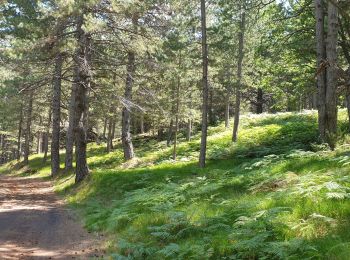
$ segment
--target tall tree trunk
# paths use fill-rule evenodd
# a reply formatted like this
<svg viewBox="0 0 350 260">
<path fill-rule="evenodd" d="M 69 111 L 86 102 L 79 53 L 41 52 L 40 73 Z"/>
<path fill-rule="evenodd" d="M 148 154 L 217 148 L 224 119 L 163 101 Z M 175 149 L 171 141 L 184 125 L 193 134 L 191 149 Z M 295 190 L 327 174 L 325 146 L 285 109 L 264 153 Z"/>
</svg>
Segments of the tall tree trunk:
<svg viewBox="0 0 350 260">
<path fill-rule="evenodd" d="M 29 162 L 30 147 L 31 133 L 31 127 L 32 119 L 33 101 L 34 91 L 30 89 L 29 96 L 27 111 L 27 116 L 25 137 L 24 156 L 24 162 L 23 162 L 26 166 Z"/>
<path fill-rule="evenodd" d="M 112 128 L 113 124 L 111 116 L 108 121 L 109 122 L 108 125 L 108 129 L 107 144 L 107 153 L 111 153 L 110 152 L 112 148 L 111 146 L 112 140 Z"/>
<path fill-rule="evenodd" d="M 189 141 L 191 140 L 192 134 L 192 120 L 190 117 L 187 122 L 187 131 L 186 140 Z"/>
<path fill-rule="evenodd" d="M 173 118 L 171 118 L 168 129 L 167 138 L 167 146 L 170 147 L 171 142 L 173 134 L 173 126 L 174 122 Z"/>
<path fill-rule="evenodd" d="M 130 109 L 126 106 L 124 106 L 122 112 L 122 143 L 124 154 L 124 159 L 127 160 L 134 158 L 134 151 L 131 134 L 131 116 Z M 133 50 L 129 50 L 128 55 L 127 72 L 125 88 L 124 97 L 127 101 L 132 101 L 132 95 L 134 79 L 136 67 L 135 66 L 135 53 Z M 132 22 L 134 29 L 135 34 L 137 31 L 138 16 L 135 12 L 132 17 Z"/>
<path fill-rule="evenodd" d="M 131 135 L 130 130 L 131 132 L 131 116 L 130 109 L 126 106 L 124 106 L 122 112 L 122 142 L 124 154 L 124 158 L 125 160 L 129 160 L 133 158 L 134 156 L 134 152 Z M 133 51 L 129 51 L 128 56 L 127 75 L 125 89 L 124 97 L 127 101 L 131 101 L 132 97 L 132 91 L 134 78 L 135 68 L 135 54 Z"/>
<path fill-rule="evenodd" d="M 49 140 L 50 130 L 51 123 L 52 111 L 51 112 L 52 108 L 51 106 L 48 113 L 48 118 L 46 127 L 46 131 L 44 135 L 43 148 L 44 152 L 43 161 L 45 163 L 47 159 L 48 149 Z"/>
<path fill-rule="evenodd" d="M 77 67 L 76 73 L 77 72 L 75 84 L 76 88 L 74 103 L 74 118 L 73 131 L 75 140 L 76 152 L 76 173 L 75 182 L 77 183 L 85 179 L 89 173 L 86 156 L 87 140 L 86 118 L 88 106 L 88 93 L 90 86 L 91 77 L 90 66 L 91 38 L 90 34 L 86 33 L 83 28 L 84 19 L 82 15 L 78 18 L 77 29 L 77 36 L 78 46 L 75 55 L 75 60 Z"/>
<path fill-rule="evenodd" d="M 177 137 L 179 121 L 179 116 L 180 98 L 180 77 L 178 76 L 176 92 L 176 105 L 175 122 L 174 140 L 173 151 L 173 160 L 176 160 L 177 154 Z"/>
<path fill-rule="evenodd" d="M 107 116 L 104 121 L 103 136 L 103 140 L 106 140 L 106 135 L 108 120 Z"/>
<path fill-rule="evenodd" d="M 229 128 L 230 111 L 230 97 L 228 92 L 225 99 L 225 128 Z"/>
<path fill-rule="evenodd" d="M 144 126 L 144 114 L 142 113 L 140 120 L 140 130 L 141 134 L 144 134 L 145 131 Z"/>
<path fill-rule="evenodd" d="M 43 132 L 39 131 L 37 133 L 37 154 L 40 154 L 42 151 L 41 146 L 42 148 L 42 142 L 41 144 L 42 138 L 42 133 Z"/>
<path fill-rule="evenodd" d="M 337 60 L 337 54 L 338 32 L 339 28 L 338 19 L 338 7 L 334 5 L 331 1 L 328 1 L 328 19 L 327 42 L 326 47 L 327 59 L 329 66 L 327 69 L 327 77 L 326 106 L 326 114 L 327 118 L 326 125 L 326 137 L 331 149 L 335 148 L 336 141 L 337 125 L 337 83 L 338 79 Z M 336 0 L 332 0 L 336 3 L 339 2 Z"/>
<path fill-rule="evenodd" d="M 115 140 L 115 135 L 116 121 L 115 117 L 113 117 L 112 122 L 113 122 L 112 125 L 112 130 L 111 141 L 110 146 L 112 150 L 114 149 L 113 142 L 114 138 Z"/>
<path fill-rule="evenodd" d="M 237 78 L 236 95 L 236 99 L 234 115 L 234 125 L 233 130 L 232 141 L 235 142 L 237 141 L 237 137 L 239 124 L 240 114 L 241 92 L 242 71 L 242 67 L 244 55 L 244 45 L 245 25 L 246 23 L 245 18 L 245 6 L 243 6 L 241 10 L 240 32 L 239 33 L 239 47 L 237 73 Z"/>
<path fill-rule="evenodd" d="M 73 130 L 75 118 L 74 120 L 75 113 L 74 112 L 76 91 L 77 77 L 75 76 L 75 81 L 72 85 L 71 88 L 71 92 L 69 108 L 69 124 L 67 129 L 66 138 L 66 145 L 65 166 L 65 171 L 68 172 L 73 169 L 73 157 L 74 137 Z M 78 73 L 78 70 L 76 66 L 75 68 L 75 75 L 79 74 Z"/>
<path fill-rule="evenodd" d="M 62 72 L 63 58 L 61 53 L 57 53 L 55 60 L 55 68 L 53 80 L 52 109 L 52 131 L 51 154 L 51 175 L 55 177 L 58 173 L 60 168 L 60 156 L 59 152 L 60 146 L 59 147 L 60 141 L 60 114 L 61 92 L 61 76 Z"/>
<path fill-rule="evenodd" d="M 20 117 L 18 127 L 17 145 L 17 159 L 19 162 L 21 155 L 21 142 L 22 132 L 23 116 L 23 105 L 21 102 L 20 113 Z"/>
<path fill-rule="evenodd" d="M 326 133 L 326 90 L 327 86 L 326 79 L 326 68 L 325 64 L 326 60 L 326 52 L 325 37 L 324 22 L 325 18 L 324 9 L 324 0 L 315 0 L 315 6 L 316 28 L 316 42 L 317 62 L 317 66 L 318 70 L 317 75 L 318 100 L 318 123 L 319 133 L 321 140 L 325 142 Z"/>
<path fill-rule="evenodd" d="M 202 67 L 203 71 L 202 80 L 202 99 L 203 97 L 202 106 L 202 115 L 201 138 L 201 142 L 199 160 L 199 167 L 204 168 L 206 164 L 206 154 L 207 138 L 208 116 L 208 54 L 207 39 L 206 16 L 206 5 L 205 0 L 201 0 L 201 20 L 202 42 Z"/>
</svg>

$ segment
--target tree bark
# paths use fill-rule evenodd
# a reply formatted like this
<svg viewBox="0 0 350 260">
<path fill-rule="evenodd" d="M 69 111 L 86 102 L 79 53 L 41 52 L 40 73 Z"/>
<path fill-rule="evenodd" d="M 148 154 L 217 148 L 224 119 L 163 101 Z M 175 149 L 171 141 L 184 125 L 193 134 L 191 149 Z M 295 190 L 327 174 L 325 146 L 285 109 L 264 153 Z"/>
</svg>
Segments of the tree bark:
<svg viewBox="0 0 350 260">
<path fill-rule="evenodd" d="M 43 146 L 44 154 L 43 158 L 43 162 L 45 163 L 47 159 L 48 150 L 49 138 L 50 133 L 51 119 L 52 114 L 51 110 L 52 108 L 50 107 L 48 114 L 48 119 L 46 129 L 46 131 L 44 135 Z"/>
<path fill-rule="evenodd" d="M 28 165 L 29 161 L 30 148 L 31 130 L 32 117 L 33 103 L 33 98 L 34 94 L 33 90 L 30 90 L 29 95 L 28 106 L 27 110 L 27 114 L 26 129 L 25 136 L 24 155 L 24 159 L 23 163 L 26 165 Z"/>
<path fill-rule="evenodd" d="M 76 76 L 71 88 L 71 92 L 69 110 L 69 124 L 67 129 L 66 138 L 66 145 L 65 166 L 65 172 L 68 172 L 73 169 L 73 157 L 74 137 L 73 130 L 74 124 L 75 118 L 74 120 L 75 113 L 74 113 L 76 90 L 76 83 L 78 79 L 77 80 Z M 76 66 L 75 68 L 75 75 L 79 74 L 78 73 L 78 70 Z"/>
<path fill-rule="evenodd" d="M 327 85 L 326 80 L 326 68 L 325 70 L 326 54 L 325 36 L 324 23 L 325 18 L 324 9 L 324 4 L 323 0 L 315 0 L 315 6 L 316 28 L 316 42 L 317 62 L 317 66 L 318 70 L 317 75 L 318 100 L 318 122 L 319 134 L 322 141 L 325 142 L 325 138 L 326 134 L 325 132 L 326 126 L 325 127 L 326 121 L 326 89 Z"/>
<path fill-rule="evenodd" d="M 242 71 L 242 67 L 244 55 L 244 44 L 245 26 L 246 22 L 245 21 L 245 6 L 243 6 L 241 12 L 240 30 L 239 35 L 239 50 L 238 57 L 237 76 L 236 97 L 235 109 L 234 113 L 234 125 L 233 130 L 232 141 L 235 142 L 237 141 L 237 137 L 239 124 L 240 116 L 241 91 Z"/>
<path fill-rule="evenodd" d="M 39 131 L 37 133 L 37 154 L 40 154 L 42 151 L 42 142 L 41 144 L 42 138 L 42 133 L 43 132 Z"/>
<path fill-rule="evenodd" d="M 338 7 L 334 5 L 331 1 L 328 1 L 328 22 L 327 39 L 326 50 L 327 56 L 327 60 L 329 64 L 327 70 L 327 77 L 326 106 L 326 114 L 327 118 L 326 125 L 326 139 L 332 149 L 334 149 L 336 144 L 337 124 L 337 83 L 338 79 L 337 60 L 337 54 L 338 32 L 339 28 L 338 19 Z M 333 1 L 336 3 L 339 1 L 335 0 Z"/>
<path fill-rule="evenodd" d="M 108 118 L 105 118 L 104 122 L 103 135 L 103 140 L 106 140 L 106 135 L 108 120 Z"/>
<path fill-rule="evenodd" d="M 225 101 L 225 128 L 229 128 L 230 111 L 230 102 L 229 93 L 227 93 Z"/>
<path fill-rule="evenodd" d="M 77 67 L 76 72 L 77 72 L 75 84 L 76 87 L 74 101 L 74 118 L 73 131 L 75 140 L 76 152 L 76 172 L 75 182 L 78 183 L 85 179 L 89 173 L 86 156 L 87 140 L 86 118 L 88 106 L 88 91 L 90 87 L 91 76 L 90 67 L 91 38 L 91 36 L 83 30 L 84 19 L 82 15 L 78 18 L 77 29 L 77 36 L 78 46 L 75 55 L 75 60 Z"/>
<path fill-rule="evenodd" d="M 124 159 L 127 160 L 134 158 L 134 151 L 131 134 L 131 116 L 130 109 L 126 106 L 124 106 L 122 112 L 122 143 L 124 155 Z M 132 101 L 132 95 L 134 79 L 136 67 L 135 66 L 135 54 L 133 50 L 129 50 L 128 53 L 127 72 L 125 88 L 124 97 L 126 101 Z M 137 29 L 138 17 L 135 13 L 132 18 L 132 23 L 134 27 L 134 30 L 136 33 Z"/>
<path fill-rule="evenodd" d="M 178 130 L 179 120 L 179 116 L 180 98 L 180 77 L 178 76 L 176 92 L 176 105 L 175 122 L 174 140 L 173 153 L 173 160 L 176 160 L 177 154 L 177 138 Z"/>
<path fill-rule="evenodd" d="M 144 134 L 145 131 L 144 126 L 144 117 L 143 112 L 140 119 L 140 130 L 141 134 Z"/>
<path fill-rule="evenodd" d="M 55 176 L 59 173 L 60 165 L 60 156 L 59 151 L 60 147 L 59 142 L 60 144 L 60 115 L 61 93 L 61 76 L 62 72 L 63 58 L 61 53 L 57 53 L 55 60 L 55 68 L 53 80 L 52 109 L 52 131 L 51 154 L 51 176 Z"/>
<path fill-rule="evenodd" d="M 113 125 L 112 118 L 109 118 L 108 123 L 108 129 L 107 144 L 107 153 L 111 153 L 110 152 L 112 148 L 111 145 L 112 147 L 111 143 L 112 145 L 112 127 Z"/>
<path fill-rule="evenodd" d="M 173 134 L 173 126 L 174 122 L 173 118 L 171 118 L 168 129 L 167 138 L 167 146 L 170 147 L 171 142 Z"/>
<path fill-rule="evenodd" d="M 20 116 L 18 128 L 17 146 L 17 159 L 19 162 L 21 155 L 21 142 L 22 132 L 23 116 L 23 105 L 21 102 L 20 112 Z"/>
<path fill-rule="evenodd" d="M 134 152 L 131 135 L 130 130 L 131 132 L 131 117 L 130 110 L 128 107 L 124 106 L 122 112 L 122 142 L 124 154 L 124 158 L 125 160 L 129 160 L 133 158 L 134 156 Z M 124 97 L 127 101 L 131 101 L 132 97 L 132 91 L 134 78 L 135 68 L 135 55 L 133 51 L 129 51 L 128 56 L 127 75 L 125 89 Z"/>
<path fill-rule="evenodd" d="M 187 131 L 186 140 L 189 141 L 191 140 L 192 134 L 192 121 L 189 117 L 187 124 Z"/>
<path fill-rule="evenodd" d="M 115 138 L 115 132 L 116 122 L 115 117 L 113 117 L 112 122 L 113 122 L 112 125 L 112 129 L 111 142 L 110 146 L 113 151 L 114 148 L 113 141 Z"/>
<path fill-rule="evenodd" d="M 201 140 L 199 160 L 199 167 L 204 168 L 206 164 L 206 156 L 207 138 L 208 116 L 208 54 L 207 39 L 206 16 L 206 5 L 205 0 L 201 0 L 201 20 L 202 42 L 202 67 L 203 71 L 202 80 L 202 117 L 201 136 Z"/>
</svg>

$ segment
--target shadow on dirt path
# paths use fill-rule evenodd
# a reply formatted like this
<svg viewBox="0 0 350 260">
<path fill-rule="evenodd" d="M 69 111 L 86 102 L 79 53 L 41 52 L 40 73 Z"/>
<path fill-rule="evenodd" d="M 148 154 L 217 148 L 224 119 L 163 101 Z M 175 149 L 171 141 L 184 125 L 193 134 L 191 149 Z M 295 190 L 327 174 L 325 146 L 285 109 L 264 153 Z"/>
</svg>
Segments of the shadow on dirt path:
<svg viewBox="0 0 350 260">
<path fill-rule="evenodd" d="M 103 259 L 102 253 L 99 249 L 99 244 L 96 238 L 86 232 L 74 218 L 71 212 L 65 208 L 63 203 L 53 192 L 51 183 L 40 179 L 5 176 L 0 176 L 0 259 Z"/>
</svg>

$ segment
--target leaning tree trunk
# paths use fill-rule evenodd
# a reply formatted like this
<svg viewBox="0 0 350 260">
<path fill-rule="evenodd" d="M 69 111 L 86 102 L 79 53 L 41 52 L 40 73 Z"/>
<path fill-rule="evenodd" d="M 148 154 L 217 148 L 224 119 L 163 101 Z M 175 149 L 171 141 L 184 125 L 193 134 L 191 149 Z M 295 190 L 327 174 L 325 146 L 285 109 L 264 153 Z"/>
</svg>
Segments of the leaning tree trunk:
<svg viewBox="0 0 350 260">
<path fill-rule="evenodd" d="M 245 22 L 245 8 L 243 5 L 241 16 L 240 26 L 239 39 L 239 52 L 238 59 L 237 76 L 236 97 L 235 109 L 234 113 L 234 125 L 233 130 L 232 141 L 235 142 L 237 141 L 237 137 L 239 124 L 240 116 L 241 91 L 242 73 L 242 67 L 244 55 L 244 44 Z"/>
<path fill-rule="evenodd" d="M 201 20 L 202 42 L 202 67 L 203 71 L 202 80 L 202 117 L 201 136 L 201 140 L 199 160 L 199 167 L 204 168 L 206 164 L 206 153 L 207 139 L 208 117 L 208 54 L 207 39 L 206 16 L 206 7 L 205 0 L 201 0 Z"/>
<path fill-rule="evenodd" d="M 62 70 L 63 58 L 61 53 L 57 53 L 55 60 L 55 68 L 53 81 L 52 110 L 52 131 L 51 154 L 51 175 L 55 177 L 58 173 L 60 168 L 60 156 L 59 152 L 60 146 L 59 148 L 60 138 L 60 114 L 61 92 L 61 78 Z"/>
<path fill-rule="evenodd" d="M 326 90 L 327 86 L 326 79 L 326 68 L 325 64 L 326 60 L 326 48 L 325 41 L 324 22 L 325 18 L 324 9 L 324 0 L 315 0 L 315 6 L 316 28 L 316 41 L 317 63 L 317 77 L 318 99 L 318 123 L 319 133 L 321 140 L 325 142 L 326 132 Z"/>
<path fill-rule="evenodd" d="M 83 30 L 84 19 L 82 15 L 78 18 L 77 31 L 77 36 L 78 46 L 75 55 L 75 60 L 77 68 L 76 70 L 77 74 L 75 83 L 76 91 L 74 98 L 74 118 L 73 131 L 75 140 L 76 152 L 76 175 L 75 182 L 77 183 L 86 178 L 89 173 L 86 156 L 87 140 L 86 116 L 88 107 L 88 91 L 90 87 L 91 76 L 90 67 L 91 36 Z"/>
<path fill-rule="evenodd" d="M 24 162 L 23 162 L 26 166 L 29 162 L 30 147 L 31 131 L 32 115 L 33 105 L 33 99 L 34 91 L 32 90 L 30 90 L 28 103 L 27 114 L 26 129 L 25 136 L 24 155 Z"/>
<path fill-rule="evenodd" d="M 328 26 L 326 50 L 327 56 L 328 65 L 327 72 L 327 80 L 326 103 L 326 114 L 327 118 L 326 125 L 326 140 L 332 149 L 335 149 L 337 126 L 337 83 L 338 79 L 337 60 L 337 54 L 338 32 L 339 28 L 338 21 L 338 7 L 334 5 L 331 1 L 328 1 Z M 336 0 L 332 0 L 336 3 L 339 2 Z"/>
</svg>

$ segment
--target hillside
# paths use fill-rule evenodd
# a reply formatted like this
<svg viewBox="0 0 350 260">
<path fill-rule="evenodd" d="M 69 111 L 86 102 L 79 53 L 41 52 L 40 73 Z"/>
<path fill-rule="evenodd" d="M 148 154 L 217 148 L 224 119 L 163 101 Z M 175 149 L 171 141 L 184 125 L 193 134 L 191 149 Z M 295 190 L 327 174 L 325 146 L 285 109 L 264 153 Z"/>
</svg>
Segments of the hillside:
<svg viewBox="0 0 350 260">
<path fill-rule="evenodd" d="M 348 126 L 345 110 L 340 112 L 339 119 L 341 137 L 336 151 L 329 151 L 326 146 L 318 144 L 316 112 L 308 111 L 302 113 L 287 113 L 255 115 L 245 115 L 242 120 L 238 143 L 231 144 L 231 129 L 225 129 L 223 125 L 209 128 L 208 145 L 209 162 L 205 169 L 197 168 L 197 161 L 200 141 L 198 134 L 188 143 L 180 135 L 177 162 L 171 160 L 172 147 L 167 148 L 165 142 L 159 142 L 147 135 L 138 136 L 135 140 L 137 158 L 124 164 L 120 144 L 116 142 L 116 149 L 110 154 L 105 153 L 105 145 L 90 144 L 88 148 L 88 162 L 92 174 L 88 180 L 76 186 L 73 174 L 67 174 L 55 179 L 55 188 L 82 217 L 88 230 L 105 234 L 108 241 L 109 252 L 113 259 L 312 259 L 346 259 L 350 252 L 350 236 L 348 231 L 350 227 L 350 184 L 349 180 L 350 160 Z M 0 171 L 22 176 L 47 178 L 50 173 L 49 161 L 43 165 L 41 155 L 33 155 L 28 167 L 21 168 L 13 162 L 1 167 Z"/>
</svg>

